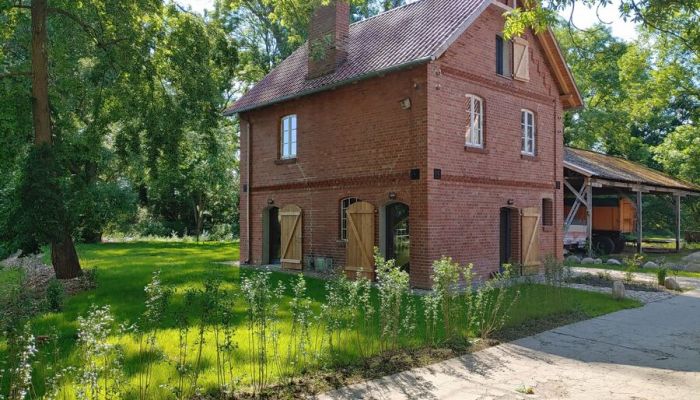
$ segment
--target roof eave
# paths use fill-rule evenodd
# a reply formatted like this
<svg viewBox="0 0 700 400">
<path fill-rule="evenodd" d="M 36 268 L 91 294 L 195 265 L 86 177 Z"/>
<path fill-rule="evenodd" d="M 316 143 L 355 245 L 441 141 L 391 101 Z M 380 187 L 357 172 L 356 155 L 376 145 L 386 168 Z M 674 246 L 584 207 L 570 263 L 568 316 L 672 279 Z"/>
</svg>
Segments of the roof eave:
<svg viewBox="0 0 700 400">
<path fill-rule="evenodd" d="M 390 73 L 410 68 L 433 61 L 435 58 L 432 56 L 427 56 L 398 65 L 374 71 L 336 82 L 332 84 L 318 87 L 275 99 L 270 101 L 245 107 L 235 108 L 235 102 L 231 109 L 224 111 L 223 116 L 231 116 L 242 113 L 284 102 L 326 91 L 337 89 L 337 88 Z"/>
</svg>

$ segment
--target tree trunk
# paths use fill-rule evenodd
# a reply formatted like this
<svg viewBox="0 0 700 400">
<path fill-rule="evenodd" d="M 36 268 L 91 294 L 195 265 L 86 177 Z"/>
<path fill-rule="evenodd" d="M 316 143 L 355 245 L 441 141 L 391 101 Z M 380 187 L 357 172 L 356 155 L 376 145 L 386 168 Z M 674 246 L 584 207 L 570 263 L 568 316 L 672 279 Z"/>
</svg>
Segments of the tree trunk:
<svg viewBox="0 0 700 400">
<path fill-rule="evenodd" d="M 31 51 L 32 69 L 32 107 L 33 121 L 35 133 L 35 144 L 51 144 L 52 140 L 50 114 L 48 88 L 48 45 L 47 22 L 47 0 L 33 0 L 31 11 L 32 35 Z"/>
<path fill-rule="evenodd" d="M 35 145 L 52 145 L 51 119 L 49 104 L 48 47 L 47 19 L 48 9 L 47 0 L 33 0 L 31 8 L 32 39 L 31 46 L 32 80 L 32 112 L 35 135 Z M 64 231 L 57 234 L 58 238 L 53 240 L 51 244 L 53 266 L 58 279 L 70 279 L 81 275 L 81 269 L 76 250 L 68 229 L 64 226 Z"/>
<path fill-rule="evenodd" d="M 53 241 L 51 245 L 51 257 L 57 279 L 71 279 L 80 276 L 82 272 L 77 254 L 72 237 L 68 234 L 63 234 L 60 241 Z"/>
</svg>

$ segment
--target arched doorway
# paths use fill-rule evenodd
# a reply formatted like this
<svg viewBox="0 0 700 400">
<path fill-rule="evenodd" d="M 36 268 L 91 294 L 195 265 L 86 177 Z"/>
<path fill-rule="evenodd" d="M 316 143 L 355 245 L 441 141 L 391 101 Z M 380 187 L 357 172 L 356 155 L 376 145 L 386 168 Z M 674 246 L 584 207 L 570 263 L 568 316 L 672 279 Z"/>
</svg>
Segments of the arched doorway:
<svg viewBox="0 0 700 400">
<path fill-rule="evenodd" d="M 263 247 L 262 264 L 279 264 L 281 257 L 281 229 L 279 209 L 278 207 L 273 206 L 265 209 L 263 213 Z"/>
<path fill-rule="evenodd" d="M 386 205 L 384 210 L 385 256 L 388 259 L 392 259 L 396 260 L 396 265 L 407 271 L 410 271 L 410 239 L 409 216 L 409 206 L 403 203 L 397 202 Z"/>
</svg>

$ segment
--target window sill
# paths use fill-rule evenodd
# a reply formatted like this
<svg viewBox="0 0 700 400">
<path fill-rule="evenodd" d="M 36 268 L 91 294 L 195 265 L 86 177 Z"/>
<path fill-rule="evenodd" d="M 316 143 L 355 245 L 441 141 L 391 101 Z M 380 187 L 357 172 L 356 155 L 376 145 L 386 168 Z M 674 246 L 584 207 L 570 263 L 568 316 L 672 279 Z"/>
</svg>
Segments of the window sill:
<svg viewBox="0 0 700 400">
<path fill-rule="evenodd" d="M 286 159 L 277 159 L 273 162 L 277 165 L 281 165 L 294 164 L 297 162 L 297 158 L 290 158 Z"/>
<path fill-rule="evenodd" d="M 347 245 L 347 240 L 337 240 L 336 242 L 339 248 L 340 247 L 345 248 Z"/>
<path fill-rule="evenodd" d="M 465 145 L 464 148 L 465 152 L 477 153 L 482 154 L 488 154 L 488 150 L 483 147 L 481 147 Z"/>
<path fill-rule="evenodd" d="M 521 153 L 520 157 L 524 160 L 534 161 L 538 161 L 539 159 L 540 158 L 536 155 L 524 153 Z"/>
<path fill-rule="evenodd" d="M 543 232 L 552 232 L 554 231 L 553 226 L 549 225 L 543 225 L 542 228 L 543 228 Z"/>
</svg>

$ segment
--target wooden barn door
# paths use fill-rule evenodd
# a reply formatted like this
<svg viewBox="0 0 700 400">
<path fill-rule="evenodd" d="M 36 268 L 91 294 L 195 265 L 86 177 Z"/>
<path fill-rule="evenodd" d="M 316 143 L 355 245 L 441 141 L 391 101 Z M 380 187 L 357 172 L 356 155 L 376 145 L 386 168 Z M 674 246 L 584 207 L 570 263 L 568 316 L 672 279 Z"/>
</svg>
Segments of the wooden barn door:
<svg viewBox="0 0 700 400">
<path fill-rule="evenodd" d="M 302 270 L 302 212 L 301 208 L 295 205 L 287 205 L 281 209 L 279 213 L 280 217 L 281 233 L 281 264 L 282 268 L 287 269 Z"/>
<path fill-rule="evenodd" d="M 351 279 L 355 279 L 359 277 L 364 277 L 370 280 L 374 280 L 374 256 L 373 258 L 375 231 L 375 209 L 372 204 L 365 202 L 356 202 L 347 209 L 347 234 L 348 240 L 346 250 L 346 261 L 345 272 L 347 277 Z"/>
<path fill-rule="evenodd" d="M 540 241 L 539 236 L 541 221 L 540 209 L 536 207 L 531 208 L 523 208 L 521 211 L 521 261 L 524 273 L 531 272 L 536 272 L 541 263 L 540 256 Z"/>
</svg>

